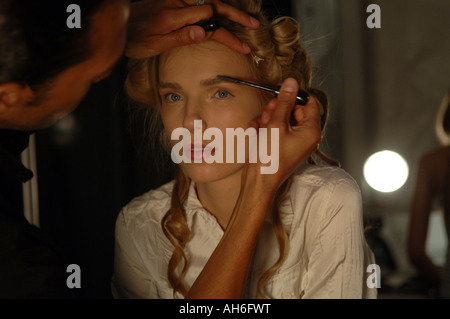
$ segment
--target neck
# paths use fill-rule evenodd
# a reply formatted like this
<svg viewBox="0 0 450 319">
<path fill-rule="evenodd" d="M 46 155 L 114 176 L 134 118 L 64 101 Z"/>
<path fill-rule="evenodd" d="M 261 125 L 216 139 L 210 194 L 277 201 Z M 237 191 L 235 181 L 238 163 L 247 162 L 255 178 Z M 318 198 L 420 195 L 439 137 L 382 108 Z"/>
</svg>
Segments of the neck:
<svg viewBox="0 0 450 319">
<path fill-rule="evenodd" d="M 231 216 L 240 192 L 241 184 L 241 170 L 232 175 L 218 181 L 201 183 L 196 183 L 198 197 L 204 208 L 208 210 L 213 215 L 216 217 L 222 229 L 226 229 L 229 220 Z"/>
</svg>

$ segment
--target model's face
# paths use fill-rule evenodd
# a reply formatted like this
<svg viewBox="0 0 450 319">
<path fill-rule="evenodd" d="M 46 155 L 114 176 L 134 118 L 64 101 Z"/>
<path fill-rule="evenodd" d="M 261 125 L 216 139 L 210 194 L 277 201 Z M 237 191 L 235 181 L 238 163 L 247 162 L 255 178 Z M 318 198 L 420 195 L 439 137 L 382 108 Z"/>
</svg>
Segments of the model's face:
<svg viewBox="0 0 450 319">
<path fill-rule="evenodd" d="M 37 129 L 46 128 L 75 109 L 87 93 L 91 85 L 108 76 L 112 69 L 123 53 L 126 39 L 126 29 L 129 13 L 129 0 L 117 0 L 102 7 L 95 14 L 88 35 L 90 44 L 93 49 L 92 55 L 86 60 L 65 70 L 49 82 L 48 88 L 43 91 L 41 96 L 37 100 L 33 100 L 39 92 L 32 92 L 30 103 L 21 109 L 22 114 L 15 121 L 18 129 Z"/>
<path fill-rule="evenodd" d="M 218 75 L 226 75 L 249 81 L 253 80 L 249 64 L 246 57 L 215 41 L 209 40 L 204 43 L 176 48 L 162 55 L 159 67 L 159 94 L 162 102 L 161 111 L 162 120 L 167 133 L 170 139 L 172 131 L 178 128 L 185 128 L 189 130 L 191 139 L 182 149 L 183 158 L 190 158 L 192 163 L 181 162 L 180 166 L 187 175 L 196 182 L 206 182 L 220 180 L 226 177 L 240 172 L 244 163 L 225 163 L 227 150 L 226 145 L 226 128 L 241 128 L 245 130 L 249 127 L 248 123 L 259 115 L 262 108 L 260 97 L 256 89 L 233 83 L 226 82 L 217 78 Z M 209 128 L 216 128 L 222 132 L 223 139 L 221 143 L 215 143 L 215 147 L 212 151 L 212 155 L 223 153 L 223 163 L 205 163 L 205 157 L 209 156 L 202 151 L 213 141 L 203 138 L 203 145 L 194 145 L 194 135 L 203 136 L 204 131 Z M 201 132 L 194 125 L 195 120 L 201 120 Z M 181 139 L 171 141 L 172 146 L 179 143 Z M 193 163 L 195 159 L 201 160 L 201 163 Z M 234 150 L 237 155 L 236 142 Z"/>
</svg>

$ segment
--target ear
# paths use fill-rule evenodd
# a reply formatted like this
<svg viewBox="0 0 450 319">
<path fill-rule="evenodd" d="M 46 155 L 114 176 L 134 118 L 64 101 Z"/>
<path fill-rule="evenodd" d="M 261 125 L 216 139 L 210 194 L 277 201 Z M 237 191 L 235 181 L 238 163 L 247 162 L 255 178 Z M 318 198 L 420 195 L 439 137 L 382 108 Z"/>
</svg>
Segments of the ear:
<svg viewBox="0 0 450 319">
<path fill-rule="evenodd" d="M 31 90 L 28 86 L 24 86 L 18 83 L 12 82 L 10 83 L 0 84 L 0 114 L 4 113 L 12 109 L 11 108 L 19 106 L 30 99 L 30 93 L 32 94 Z"/>
</svg>

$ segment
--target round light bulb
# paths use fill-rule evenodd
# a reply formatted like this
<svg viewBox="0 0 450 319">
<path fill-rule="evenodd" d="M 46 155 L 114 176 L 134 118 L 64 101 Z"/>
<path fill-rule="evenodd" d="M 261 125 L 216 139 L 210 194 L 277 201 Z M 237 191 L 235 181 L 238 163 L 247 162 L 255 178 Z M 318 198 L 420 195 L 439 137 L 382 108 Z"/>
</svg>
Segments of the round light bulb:
<svg viewBox="0 0 450 319">
<path fill-rule="evenodd" d="M 408 178 L 409 170 L 408 165 L 404 158 L 397 153 L 392 151 L 385 150 L 372 154 L 366 161 L 364 165 L 364 176 L 368 184 L 374 189 L 381 192 L 392 192 L 397 190 L 402 187 Z"/>
</svg>

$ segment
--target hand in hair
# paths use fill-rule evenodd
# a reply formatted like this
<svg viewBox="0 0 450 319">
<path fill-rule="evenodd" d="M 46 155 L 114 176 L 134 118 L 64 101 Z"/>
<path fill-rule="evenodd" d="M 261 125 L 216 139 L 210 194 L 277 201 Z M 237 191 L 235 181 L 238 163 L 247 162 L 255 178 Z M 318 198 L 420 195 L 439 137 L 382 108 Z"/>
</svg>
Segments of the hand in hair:
<svg viewBox="0 0 450 319">
<path fill-rule="evenodd" d="M 213 32 L 207 32 L 201 27 L 193 24 L 210 18 L 215 14 L 241 24 L 250 28 L 258 28 L 259 22 L 243 12 L 218 0 L 208 0 L 208 4 L 196 6 L 194 0 L 185 1 L 179 0 L 143 0 L 131 4 L 131 13 L 128 28 L 128 41 L 125 53 L 127 57 L 138 59 L 157 55 L 178 46 L 188 45 L 195 43 L 199 43 L 211 38 L 222 43 L 239 52 L 246 54 L 250 52 L 250 48 L 224 28 L 220 28 Z M 194 2 L 191 4 L 186 5 L 186 2 Z"/>
</svg>

